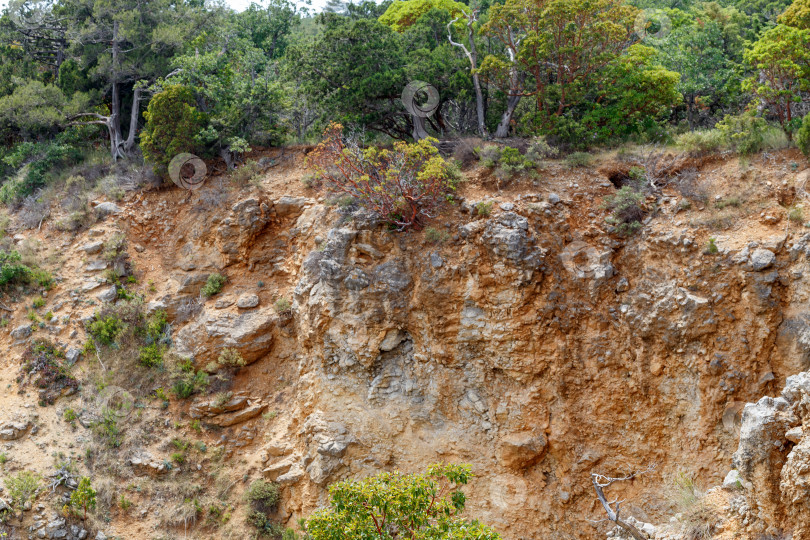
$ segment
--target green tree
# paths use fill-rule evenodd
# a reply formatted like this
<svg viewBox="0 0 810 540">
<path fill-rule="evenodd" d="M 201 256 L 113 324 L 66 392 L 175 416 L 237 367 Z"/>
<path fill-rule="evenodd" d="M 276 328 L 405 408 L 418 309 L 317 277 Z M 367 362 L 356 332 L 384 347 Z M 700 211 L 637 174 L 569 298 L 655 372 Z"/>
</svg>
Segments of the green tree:
<svg viewBox="0 0 810 540">
<path fill-rule="evenodd" d="M 407 44 L 402 35 L 376 20 L 358 19 L 325 13 L 321 17 L 323 28 L 317 37 L 289 46 L 287 53 L 288 76 L 298 83 L 300 91 L 313 97 L 321 109 L 324 122 L 333 120 L 346 125 L 358 125 L 400 139 L 408 138 L 412 132 L 412 123 L 399 98 L 407 83 L 405 48 Z"/>
<path fill-rule="evenodd" d="M 14 89 L 11 95 L 0 98 L 0 128 L 8 134 L 20 136 L 26 140 L 44 135 L 54 135 L 64 122 L 64 115 L 62 111 L 66 100 L 61 90 L 56 86 L 32 80 Z"/>
<path fill-rule="evenodd" d="M 622 53 L 631 42 L 633 25 L 638 10 L 620 0 L 508 0 L 502 5 L 493 5 L 489 13 L 489 20 L 482 28 L 483 33 L 501 44 L 503 53 L 487 55 L 480 69 L 486 79 L 503 90 L 508 97 L 507 107 L 495 133 L 496 137 L 506 137 L 518 101 L 524 96 L 533 96 L 536 101 L 536 119 L 548 118 L 547 126 L 553 124 L 552 116 L 561 116 L 570 108 L 580 104 L 607 66 Z"/>
<path fill-rule="evenodd" d="M 95 76 L 97 82 L 109 91 L 108 106 L 99 107 L 95 110 L 74 115 L 71 119 L 77 123 L 92 123 L 106 126 L 109 135 L 111 156 L 116 159 L 129 157 L 136 146 L 140 115 L 140 103 L 148 94 L 148 84 L 168 73 L 170 59 L 186 45 L 188 38 L 205 19 L 213 17 L 216 11 L 199 14 L 187 3 L 170 0 L 66 0 L 65 15 L 69 19 L 68 32 L 71 37 L 71 54 Z M 122 105 L 125 95 L 131 96 L 131 107 L 128 115 L 129 125 L 126 138 L 122 126 L 126 112 Z"/>
<path fill-rule="evenodd" d="M 810 0 L 794 0 L 792 3 L 779 18 L 779 22 L 786 25 L 801 29 L 810 29 Z"/>
<path fill-rule="evenodd" d="M 799 149 L 810 159 L 810 112 L 804 118 L 801 126 L 796 133 L 796 143 Z"/>
<path fill-rule="evenodd" d="M 11 506 L 15 509 L 20 511 L 20 519 L 22 519 L 24 507 L 29 501 L 33 499 L 38 491 L 41 478 L 38 474 L 28 471 L 22 471 L 14 476 L 5 479 L 5 485 L 11 500 Z"/>
<path fill-rule="evenodd" d="M 401 32 L 415 24 L 420 18 L 432 10 L 436 9 L 446 11 L 454 18 L 465 16 L 469 9 L 466 5 L 454 0 L 396 0 L 390 4 L 385 12 L 379 19 L 380 22 L 392 28 L 397 32 Z"/>
<path fill-rule="evenodd" d="M 205 124 L 205 115 L 196 109 L 193 92 L 188 87 L 177 85 L 167 87 L 152 98 L 144 115 L 147 121 L 141 139 L 141 146 L 145 158 L 154 164 L 157 173 L 164 174 L 171 159 L 180 152 L 194 152 L 197 144 L 195 138 Z"/>
<path fill-rule="evenodd" d="M 473 477 L 469 465 L 431 465 L 426 474 L 381 473 L 361 481 L 344 481 L 329 486 L 330 506 L 317 512 L 303 523 L 309 538 L 313 540 L 390 540 L 399 539 L 422 540 L 499 540 L 499 534 L 476 520 L 468 521 L 459 517 L 465 508 L 466 498 L 461 488 Z"/>
<path fill-rule="evenodd" d="M 96 508 L 96 490 L 92 488 L 90 478 L 88 477 L 82 477 L 77 488 L 73 492 L 70 497 L 70 506 L 77 509 L 81 508 L 83 511 L 83 519 L 86 520 L 88 507 L 92 509 Z"/>
<path fill-rule="evenodd" d="M 778 25 L 764 33 L 760 39 L 744 52 L 744 60 L 755 72 L 743 84 L 743 89 L 751 92 L 768 107 L 769 111 L 773 114 L 789 137 L 792 133 L 794 121 L 793 109 L 795 103 L 801 102 L 801 93 L 810 89 L 810 30 L 804 30 L 784 25 Z"/>
<path fill-rule="evenodd" d="M 740 33 L 740 19 L 745 17 L 733 8 L 722 8 L 717 5 L 707 5 L 705 10 L 687 18 L 687 22 L 673 29 L 672 33 L 657 46 L 661 52 L 661 62 L 667 68 L 682 75 L 676 89 L 683 95 L 687 120 L 691 129 L 696 128 L 702 119 L 707 122 L 714 111 L 721 110 L 730 105 L 736 105 L 741 93 L 737 76 L 742 58 L 742 44 L 738 37 Z"/>
</svg>

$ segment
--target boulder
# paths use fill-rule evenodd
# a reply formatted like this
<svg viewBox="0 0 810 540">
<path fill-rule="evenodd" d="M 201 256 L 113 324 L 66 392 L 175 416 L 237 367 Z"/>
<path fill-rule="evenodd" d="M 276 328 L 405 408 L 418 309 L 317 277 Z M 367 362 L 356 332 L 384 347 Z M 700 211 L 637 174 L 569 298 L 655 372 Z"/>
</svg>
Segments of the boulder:
<svg viewBox="0 0 810 540">
<path fill-rule="evenodd" d="M 101 241 L 93 241 L 85 244 L 79 248 L 87 254 L 94 254 L 99 253 L 102 251 L 104 243 Z"/>
<path fill-rule="evenodd" d="M 170 468 L 166 466 L 165 462 L 154 460 L 150 453 L 142 453 L 131 458 L 129 464 L 131 465 L 136 476 L 149 476 L 154 478 L 157 477 L 162 476 L 169 472 Z"/>
<path fill-rule="evenodd" d="M 115 286 L 110 286 L 105 288 L 95 296 L 101 301 L 104 302 L 112 302 L 116 300 L 117 296 L 117 290 Z"/>
<path fill-rule="evenodd" d="M 0 425 L 0 440 L 15 440 L 19 439 L 25 435 L 31 425 L 27 419 L 23 421 L 11 421 L 1 424 Z"/>
<path fill-rule="evenodd" d="M 32 329 L 30 324 L 23 324 L 11 331 L 11 337 L 16 340 L 20 340 L 28 338 L 32 334 Z"/>
<path fill-rule="evenodd" d="M 272 464 L 263 470 L 263 475 L 271 481 L 276 481 L 278 477 L 288 472 L 295 464 L 295 459 L 291 456 Z"/>
<path fill-rule="evenodd" d="M 771 251 L 763 248 L 759 248 L 754 250 L 749 259 L 751 267 L 754 271 L 762 271 L 772 266 L 775 261 L 775 254 Z"/>
<path fill-rule="evenodd" d="M 247 294 L 239 297 L 236 303 L 237 307 L 243 309 L 249 309 L 257 307 L 259 304 L 259 299 L 258 295 L 254 294 Z"/>
<path fill-rule="evenodd" d="M 97 205 L 94 210 L 98 215 L 103 216 L 120 213 L 122 210 L 119 206 L 114 203 L 110 202 L 105 202 Z"/>
<path fill-rule="evenodd" d="M 204 366 L 209 362 L 216 360 L 223 348 L 237 349 L 248 364 L 269 353 L 273 344 L 273 327 L 277 316 L 271 309 L 260 309 L 238 313 L 204 312 L 193 322 L 182 328 L 177 334 L 175 342 L 178 353 L 184 356 L 193 357 L 199 365 Z"/>
<path fill-rule="evenodd" d="M 535 463 L 541 459 L 545 453 L 548 444 L 545 436 L 541 434 L 537 435 L 529 431 L 514 433 L 508 435 L 501 440 L 498 452 L 498 461 L 505 467 L 519 470 L 527 467 Z"/>
</svg>

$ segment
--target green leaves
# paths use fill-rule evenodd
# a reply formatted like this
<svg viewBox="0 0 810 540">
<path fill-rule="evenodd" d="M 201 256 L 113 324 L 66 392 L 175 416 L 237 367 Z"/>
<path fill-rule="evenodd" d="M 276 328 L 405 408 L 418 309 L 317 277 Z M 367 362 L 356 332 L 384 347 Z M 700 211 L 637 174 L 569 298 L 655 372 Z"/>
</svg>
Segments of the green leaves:
<svg viewBox="0 0 810 540">
<path fill-rule="evenodd" d="M 190 88 L 178 84 L 166 88 L 152 98 L 144 115 L 147 122 L 141 137 L 141 146 L 146 160 L 153 163 L 157 173 L 165 173 L 169 163 L 174 156 L 182 152 L 194 152 L 196 148 L 195 136 L 199 133 L 205 124 L 206 119 L 204 114 L 197 110 L 193 94 Z"/>
<path fill-rule="evenodd" d="M 755 72 L 743 83 L 743 89 L 750 91 L 758 98 L 766 102 L 771 112 L 775 115 L 785 131 L 789 133 L 793 127 L 792 103 L 800 101 L 800 93 L 810 89 L 810 30 L 804 30 L 785 25 L 778 25 L 764 33 L 760 39 L 744 52 L 744 60 Z"/>
<path fill-rule="evenodd" d="M 476 521 L 467 521 L 459 517 L 465 506 L 466 499 L 460 488 L 472 478 L 471 467 L 467 465 L 430 465 L 427 474 L 382 473 L 360 481 L 349 480 L 330 485 L 330 506 L 313 514 L 304 524 L 308 537 L 314 540 L 488 540 L 500 540 L 500 535 L 488 527 Z"/>
</svg>

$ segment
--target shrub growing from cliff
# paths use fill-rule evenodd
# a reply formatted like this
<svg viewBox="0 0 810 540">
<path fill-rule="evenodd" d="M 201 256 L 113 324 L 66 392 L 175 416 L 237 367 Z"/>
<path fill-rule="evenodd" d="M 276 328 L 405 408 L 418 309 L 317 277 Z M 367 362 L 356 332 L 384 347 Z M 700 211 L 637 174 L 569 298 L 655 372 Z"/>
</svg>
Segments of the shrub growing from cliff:
<svg viewBox="0 0 810 540">
<path fill-rule="evenodd" d="M 201 290 L 201 294 L 207 297 L 213 296 L 221 291 L 227 281 L 227 277 L 221 274 L 215 273 L 208 276 L 206 283 Z"/>
<path fill-rule="evenodd" d="M 308 538 L 315 540 L 330 540 L 364 538 L 451 538 L 455 540 L 500 540 L 500 535 L 489 527 L 474 520 L 468 521 L 460 517 L 465 507 L 466 498 L 461 489 L 473 476 L 469 465 L 431 465 L 426 474 L 382 473 L 360 481 L 350 480 L 339 482 L 329 487 L 330 501 L 329 507 L 319 511 L 303 522 Z"/>
<path fill-rule="evenodd" d="M 391 150 L 374 147 L 362 148 L 357 137 L 344 135 L 342 125 L 332 123 L 326 130 L 323 140 L 313 152 L 310 159 L 320 177 L 332 191 L 349 196 L 395 230 L 402 231 L 410 228 L 421 229 L 427 221 L 435 217 L 446 202 L 450 200 L 460 178 L 458 169 L 443 159 L 435 146 L 436 139 L 427 138 L 413 144 L 397 141 Z"/>
</svg>

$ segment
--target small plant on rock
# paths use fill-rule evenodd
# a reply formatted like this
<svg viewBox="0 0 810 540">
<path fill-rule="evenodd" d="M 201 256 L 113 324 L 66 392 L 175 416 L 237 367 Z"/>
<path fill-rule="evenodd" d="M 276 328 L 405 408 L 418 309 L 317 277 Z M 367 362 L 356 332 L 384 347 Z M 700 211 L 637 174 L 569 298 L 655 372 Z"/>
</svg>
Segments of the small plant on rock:
<svg viewBox="0 0 810 540">
<path fill-rule="evenodd" d="M 201 294 L 207 297 L 210 297 L 220 292 L 223 288 L 227 280 L 227 277 L 219 273 L 215 273 L 208 276 L 206 283 L 201 290 Z"/>
<path fill-rule="evenodd" d="M 246 366 L 246 361 L 238 350 L 233 348 L 224 348 L 221 352 L 217 360 L 217 362 L 220 366 L 232 368 L 240 368 Z"/>
<path fill-rule="evenodd" d="M 76 490 L 73 491 L 70 498 L 70 507 L 77 509 L 82 509 L 83 513 L 83 520 L 86 520 L 88 507 L 92 509 L 96 508 L 96 490 L 92 488 L 90 478 L 88 477 L 82 477 Z"/>
<path fill-rule="evenodd" d="M 22 519 L 22 513 L 26 504 L 35 497 L 39 489 L 41 478 L 38 474 L 28 471 L 22 471 L 17 474 L 6 479 L 5 484 L 10 500 L 12 508 L 20 511 L 20 519 Z"/>
<path fill-rule="evenodd" d="M 425 230 L 425 238 L 429 243 L 436 244 L 443 244 L 448 240 L 450 235 L 447 231 L 438 229 L 433 227 L 427 227 Z"/>
<path fill-rule="evenodd" d="M 622 236 L 630 236 L 640 229 L 642 225 L 641 222 L 644 217 L 644 211 L 641 206 L 644 197 L 642 193 L 637 192 L 628 186 L 624 186 L 614 195 L 606 198 L 604 206 L 613 213 L 606 221 L 613 226 L 613 231 Z"/>
<path fill-rule="evenodd" d="M 289 300 L 281 296 L 274 304 L 274 308 L 276 312 L 282 315 L 286 315 L 290 314 L 292 310 L 292 306 Z"/>
<path fill-rule="evenodd" d="M 481 201 L 475 205 L 475 209 L 478 216 L 486 217 L 490 216 L 495 202 L 491 201 L 487 202 Z"/>
<path fill-rule="evenodd" d="M 717 254 L 719 250 L 717 244 L 716 246 L 716 241 L 714 237 L 710 238 L 709 239 L 706 248 L 703 253 L 709 255 Z"/>
</svg>

